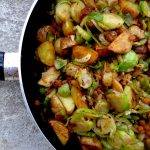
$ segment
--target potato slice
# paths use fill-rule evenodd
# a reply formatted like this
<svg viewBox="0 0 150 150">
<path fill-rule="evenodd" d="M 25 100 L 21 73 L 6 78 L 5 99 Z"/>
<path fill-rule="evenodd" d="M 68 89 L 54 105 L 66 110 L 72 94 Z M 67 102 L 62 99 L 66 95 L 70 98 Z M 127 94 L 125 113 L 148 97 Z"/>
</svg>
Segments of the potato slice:
<svg viewBox="0 0 150 150">
<path fill-rule="evenodd" d="M 65 109 L 67 113 L 67 114 L 71 115 L 73 112 L 75 108 L 75 104 L 71 96 L 65 97 L 61 97 L 63 96 L 58 95 L 59 98 L 65 108 Z"/>
<path fill-rule="evenodd" d="M 72 86 L 71 89 L 71 94 L 75 104 L 77 108 L 88 108 L 87 104 L 86 103 L 83 99 L 83 95 L 81 90 L 74 86 Z"/>
<path fill-rule="evenodd" d="M 103 57 L 101 58 L 106 57 L 110 56 L 111 52 L 112 51 L 109 51 L 107 46 L 101 45 L 96 45 L 95 48 L 96 52 L 97 51 L 100 58 Z"/>
<path fill-rule="evenodd" d="M 119 83 L 120 82 L 115 79 L 113 79 L 112 82 L 112 89 L 119 91 L 121 93 L 123 93 L 123 88 L 121 84 Z"/>
<path fill-rule="evenodd" d="M 93 8 L 96 8 L 96 5 L 94 0 L 83 0 L 83 2 L 84 2 L 86 6 Z"/>
<path fill-rule="evenodd" d="M 57 113 L 64 109 L 65 109 L 63 105 L 58 96 L 59 95 L 54 94 L 56 95 L 53 95 L 50 101 L 50 107 L 53 113 Z"/>
<path fill-rule="evenodd" d="M 132 2 L 125 0 L 119 0 L 119 5 L 121 8 L 124 14 L 125 13 L 130 13 L 130 15 L 134 18 L 136 18 L 139 14 L 140 13 L 138 5 Z"/>
<path fill-rule="evenodd" d="M 60 76 L 60 71 L 55 69 L 54 67 L 50 67 L 47 71 L 42 73 L 42 77 L 41 78 L 38 82 L 39 85 L 46 87 L 51 87 L 52 83 Z"/>
<path fill-rule="evenodd" d="M 61 143 L 64 145 L 66 145 L 67 141 L 68 142 L 70 135 L 69 131 L 65 125 L 59 121 L 54 120 L 50 120 L 49 123 L 53 129 Z"/>
<path fill-rule="evenodd" d="M 89 64 L 91 64 L 97 61 L 98 57 L 98 52 L 94 51 L 93 49 L 82 46 L 75 46 L 74 48 L 73 46 L 72 54 L 76 61 L 77 60 L 81 60 L 80 63 Z M 87 57 L 89 55 L 91 57 Z M 86 56 L 87 58 L 87 59 L 86 61 Z"/>
<path fill-rule="evenodd" d="M 102 146 L 100 142 L 97 138 L 85 137 L 81 137 L 79 141 L 80 141 L 80 143 L 86 147 L 88 147 L 88 149 L 97 150 L 102 150 Z"/>
<path fill-rule="evenodd" d="M 114 52 L 117 53 L 122 54 L 126 53 L 130 51 L 132 47 L 132 43 L 133 43 L 130 39 L 131 33 L 127 30 L 124 31 L 111 43 L 108 47 L 109 50 Z"/>
<path fill-rule="evenodd" d="M 54 47 L 52 43 L 52 42 L 47 41 L 43 43 L 37 48 L 37 53 L 39 58 L 42 63 L 48 66 L 53 66 L 54 65 L 55 57 L 55 52 Z"/>
</svg>

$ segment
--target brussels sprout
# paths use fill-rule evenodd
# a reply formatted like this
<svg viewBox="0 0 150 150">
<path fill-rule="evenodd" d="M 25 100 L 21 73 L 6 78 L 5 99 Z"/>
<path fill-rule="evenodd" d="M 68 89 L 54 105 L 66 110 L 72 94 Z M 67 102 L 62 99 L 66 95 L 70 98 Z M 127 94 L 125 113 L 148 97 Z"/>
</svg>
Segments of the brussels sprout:
<svg viewBox="0 0 150 150">
<path fill-rule="evenodd" d="M 71 11 L 70 9 L 71 13 L 71 16 L 74 21 L 78 23 L 80 22 L 80 17 L 81 11 L 84 7 L 85 9 L 85 6 L 83 2 L 79 0 L 80 1 L 76 1 L 78 2 L 72 4 L 71 7 Z"/>
<path fill-rule="evenodd" d="M 108 0 L 98 0 L 96 3 L 97 8 L 99 9 L 103 9 L 107 7 L 108 6 L 107 1 Z"/>
<path fill-rule="evenodd" d="M 129 135 L 127 132 L 119 130 L 117 130 L 113 137 L 109 138 L 108 140 L 108 144 L 109 144 L 114 148 L 112 149 L 117 149 L 117 150 L 121 149 L 126 150 L 136 150 L 134 149 L 139 150 L 144 150 L 144 144 L 139 140 L 134 137 Z"/>
<path fill-rule="evenodd" d="M 61 2 L 56 5 L 55 18 L 57 23 L 62 23 L 70 19 L 71 15 L 70 12 L 70 8 L 71 8 L 69 3 L 66 1 L 62 2 Z"/>
<path fill-rule="evenodd" d="M 118 71 L 121 72 L 127 72 L 138 64 L 138 59 L 139 61 L 138 55 L 133 51 L 131 51 L 127 53 L 122 56 L 123 63 L 122 61 L 122 63 L 118 65 Z"/>
<path fill-rule="evenodd" d="M 57 58 L 54 63 L 54 65 L 57 70 L 62 68 L 63 67 L 67 65 L 67 60 L 59 58 Z"/>
<path fill-rule="evenodd" d="M 150 7 L 147 1 L 140 1 L 139 5 L 141 12 L 143 16 L 150 17 Z"/>
<path fill-rule="evenodd" d="M 141 30 L 138 26 L 134 25 L 130 27 L 129 30 L 131 33 L 131 34 L 136 36 L 140 39 L 143 39 L 145 37 L 144 32 L 144 30 Z"/>
<path fill-rule="evenodd" d="M 142 39 L 142 40 L 138 42 L 134 42 L 133 45 L 136 47 L 145 45 L 147 41 L 147 39 Z"/>
<path fill-rule="evenodd" d="M 88 121 L 83 120 L 79 120 L 74 124 L 73 125 L 73 130 L 74 132 L 79 134 L 90 131 L 95 125 L 93 121 L 88 120 Z"/>
<path fill-rule="evenodd" d="M 75 112 L 75 114 L 82 114 L 85 118 L 89 118 L 93 119 L 94 118 L 98 118 L 102 116 L 99 112 L 97 112 L 94 110 L 86 108 L 78 108 Z"/>
<path fill-rule="evenodd" d="M 107 114 L 109 111 L 110 106 L 108 102 L 104 100 L 100 101 L 98 101 L 95 106 L 95 110 L 98 112 L 102 113 L 103 114 Z"/>
<path fill-rule="evenodd" d="M 124 92 L 122 93 L 116 93 L 118 94 L 112 93 L 111 95 L 111 93 L 106 95 L 108 102 L 114 107 L 116 111 L 121 112 L 122 112 L 131 108 L 132 106 L 132 91 L 130 87 L 129 86 L 125 86 Z"/>
<path fill-rule="evenodd" d="M 73 24 L 71 20 L 67 20 L 63 23 L 62 30 L 63 32 L 65 36 L 66 36 L 70 35 L 74 33 L 74 28 Z"/>
<path fill-rule="evenodd" d="M 119 28 L 124 24 L 124 20 L 118 15 L 113 13 L 103 13 L 102 15 L 101 13 L 102 19 L 103 17 L 102 21 L 97 22 L 99 26 L 105 30 L 110 30 L 114 29 Z"/>
<path fill-rule="evenodd" d="M 71 63 L 69 63 L 68 65 L 67 63 L 66 69 L 66 73 L 67 75 L 72 77 L 75 78 L 76 78 L 77 75 L 79 71 L 80 67 Z"/>
<path fill-rule="evenodd" d="M 92 39 L 91 35 L 78 25 L 75 27 L 75 28 L 80 35 L 84 40 L 89 41 Z"/>
<path fill-rule="evenodd" d="M 64 84 L 62 86 L 58 88 L 58 93 L 61 95 L 59 96 L 66 97 L 70 95 L 70 89 L 68 83 Z"/>
<path fill-rule="evenodd" d="M 43 43 L 37 48 L 37 53 L 39 58 L 42 63 L 48 66 L 53 66 L 54 65 L 55 57 L 55 52 L 53 44 L 50 42 L 47 41 Z"/>
<path fill-rule="evenodd" d="M 97 126 L 100 130 L 101 134 L 106 135 L 112 133 L 110 134 L 114 134 L 116 131 L 116 125 L 114 120 L 112 116 L 108 115 L 104 115 L 102 118 L 98 119 L 97 124 Z"/>
</svg>

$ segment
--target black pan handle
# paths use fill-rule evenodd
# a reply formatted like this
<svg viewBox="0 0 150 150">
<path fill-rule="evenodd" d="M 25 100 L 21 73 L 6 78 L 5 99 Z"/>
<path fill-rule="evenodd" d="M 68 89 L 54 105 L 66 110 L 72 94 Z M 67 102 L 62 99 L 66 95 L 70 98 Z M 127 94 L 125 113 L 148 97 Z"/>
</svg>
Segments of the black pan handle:
<svg viewBox="0 0 150 150">
<path fill-rule="evenodd" d="M 0 80 L 4 80 L 5 79 L 4 76 L 4 55 L 5 53 L 4 52 L 0 52 Z"/>
<path fill-rule="evenodd" d="M 18 74 L 19 58 L 19 53 L 10 53 L 0 52 L 0 80 L 18 80 Z"/>
</svg>

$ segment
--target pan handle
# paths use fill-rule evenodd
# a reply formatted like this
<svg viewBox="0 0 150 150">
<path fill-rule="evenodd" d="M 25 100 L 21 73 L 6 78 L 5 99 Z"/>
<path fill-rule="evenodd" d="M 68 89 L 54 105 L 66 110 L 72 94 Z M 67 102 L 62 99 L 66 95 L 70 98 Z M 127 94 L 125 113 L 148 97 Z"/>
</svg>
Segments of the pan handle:
<svg viewBox="0 0 150 150">
<path fill-rule="evenodd" d="M 18 80 L 18 72 L 19 58 L 19 54 L 17 53 L 10 53 L 0 52 L 0 80 Z"/>
</svg>

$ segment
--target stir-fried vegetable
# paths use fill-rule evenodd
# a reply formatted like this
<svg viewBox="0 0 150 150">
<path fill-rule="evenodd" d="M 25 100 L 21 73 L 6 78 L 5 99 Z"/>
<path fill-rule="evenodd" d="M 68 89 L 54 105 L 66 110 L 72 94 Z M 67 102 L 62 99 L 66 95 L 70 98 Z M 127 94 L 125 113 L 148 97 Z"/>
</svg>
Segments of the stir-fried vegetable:
<svg viewBox="0 0 150 150">
<path fill-rule="evenodd" d="M 77 135 L 82 150 L 143 150 L 150 147 L 150 57 L 150 2 L 146 0 L 62 0 L 58 0 L 53 3 L 53 11 L 49 14 L 53 23 L 42 26 L 37 32 L 37 38 L 39 45 L 35 51 L 36 57 L 36 61 L 40 61 L 44 67 L 40 78 L 37 82 L 39 86 L 38 91 L 41 95 L 41 98 L 35 102 L 39 110 L 45 110 L 41 112 L 43 119 L 47 121 L 54 131 L 62 144 L 66 145 L 69 140 L 72 133 Z"/>
</svg>

